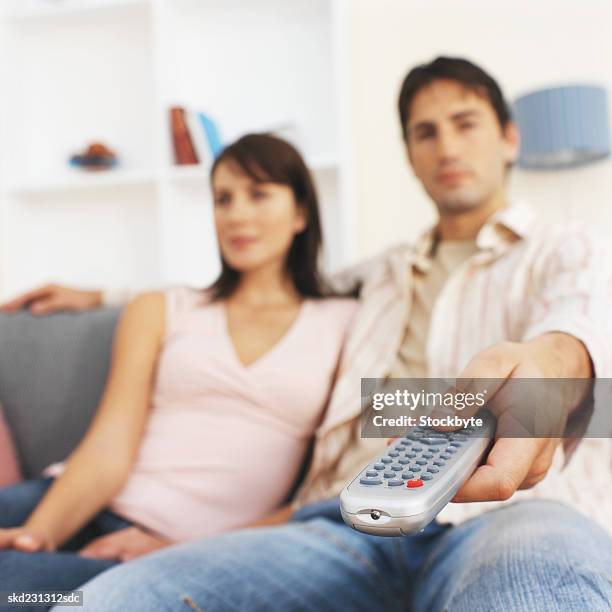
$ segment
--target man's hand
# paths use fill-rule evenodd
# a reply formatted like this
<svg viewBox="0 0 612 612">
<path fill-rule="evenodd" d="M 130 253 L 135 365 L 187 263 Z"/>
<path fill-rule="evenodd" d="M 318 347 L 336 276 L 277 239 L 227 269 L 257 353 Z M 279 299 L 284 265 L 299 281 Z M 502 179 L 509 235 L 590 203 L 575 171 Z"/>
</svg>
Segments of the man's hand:
<svg viewBox="0 0 612 612">
<path fill-rule="evenodd" d="M 51 551 L 55 549 L 55 547 L 49 538 L 38 529 L 23 526 L 18 528 L 0 529 L 0 549 L 12 549 L 24 552 Z"/>
<path fill-rule="evenodd" d="M 86 557 L 115 560 L 125 562 L 174 544 L 172 541 L 160 538 L 145 532 L 137 527 L 128 527 L 105 536 L 99 537 L 80 550 L 79 554 Z"/>
<path fill-rule="evenodd" d="M 60 310 L 79 311 L 96 308 L 102 306 L 102 292 L 98 290 L 81 290 L 53 284 L 45 286 L 29 291 L 0 306 L 0 311 L 11 313 L 27 307 L 32 314 L 43 315 Z"/>
<path fill-rule="evenodd" d="M 550 468 L 559 439 L 551 438 L 502 438 L 496 440 L 487 458 L 485 465 L 480 466 L 456 494 L 452 501 L 459 502 L 492 501 L 501 501 L 509 499 L 518 489 L 527 489 L 534 486 L 544 478 Z"/>
<path fill-rule="evenodd" d="M 549 333 L 527 343 L 503 343 L 484 350 L 473 358 L 458 378 L 470 380 L 479 379 L 498 379 L 500 386 L 489 395 L 489 400 L 493 405 L 497 403 L 502 410 L 498 414 L 498 434 L 504 430 L 516 431 L 516 411 L 503 409 L 513 398 L 504 397 L 503 380 L 517 378 L 588 378 L 593 375 L 591 361 L 584 345 L 572 336 L 560 333 Z M 549 437 L 497 438 L 487 457 L 485 464 L 479 467 L 457 493 L 452 501 L 458 502 L 496 501 L 509 499 L 518 489 L 531 488 L 545 477 L 552 464 L 554 453 L 561 439 L 552 433 Z M 577 403 L 577 397 L 553 398 L 550 416 L 549 431 L 561 435 L 567 416 Z M 559 405 L 563 401 L 568 403 Z"/>
</svg>

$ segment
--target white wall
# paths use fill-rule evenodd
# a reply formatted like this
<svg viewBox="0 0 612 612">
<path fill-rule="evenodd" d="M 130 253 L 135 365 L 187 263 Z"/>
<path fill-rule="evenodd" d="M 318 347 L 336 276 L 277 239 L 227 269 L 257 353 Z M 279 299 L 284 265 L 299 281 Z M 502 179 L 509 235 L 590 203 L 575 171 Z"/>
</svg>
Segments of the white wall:
<svg viewBox="0 0 612 612">
<path fill-rule="evenodd" d="M 494 73 L 510 99 L 533 88 L 576 80 L 603 83 L 612 93 L 612 2 L 608 0 L 561 1 L 477 0 L 258 0 L 257 8 L 236 0 L 155 0 L 151 2 L 109 2 L 125 8 L 50 19 L 0 23 L 0 166 L 0 299 L 40 282 L 54 280 L 68 283 L 142 286 L 160 279 L 165 282 L 196 278 L 209 235 L 199 230 L 204 212 L 199 208 L 198 190 L 207 191 L 206 179 L 164 178 L 166 156 L 156 154 L 166 143 L 160 138 L 168 102 L 180 101 L 207 109 L 212 95 L 199 86 L 222 83 L 223 74 L 233 74 L 234 84 L 247 84 L 242 97 L 239 89 L 227 89 L 228 99 L 215 99 L 227 137 L 256 122 L 284 121 L 296 114 L 304 135 L 306 152 L 314 157 L 339 157 L 339 163 L 316 172 L 324 203 L 328 244 L 355 243 L 349 255 L 358 259 L 400 240 L 414 238 L 433 218 L 433 209 L 406 164 L 395 107 L 400 82 L 408 69 L 441 53 L 465 55 Z M 512 190 L 557 217 L 585 217 L 612 234 L 612 162 L 608 161 L 579 170 L 544 174 L 514 172 Z M 150 182 L 127 188 L 116 186 L 101 191 L 41 192 L 37 198 L 3 191 L 9 181 L 43 181 L 60 173 L 68 154 L 95 137 L 105 140 L 123 153 L 126 169 L 151 173 Z M 228 58 L 233 42 L 227 39 L 222 53 L 212 51 L 220 31 L 249 42 L 247 62 L 241 46 Z M 347 122 L 351 143 L 336 142 L 337 125 Z M 339 200 L 350 202 L 348 215 L 335 204 Z M 237 119 L 243 105 L 250 109 L 241 124 Z M 339 184 L 355 197 L 338 197 Z M 338 63 L 334 88 L 332 63 Z M 0 11 L 8 6 L 9 0 L 0 0 Z M 332 21 L 327 9 L 338 8 Z M 258 72 L 273 64 L 275 71 Z M 349 228 L 342 236 L 338 226 Z"/>
<path fill-rule="evenodd" d="M 359 208 L 358 251 L 363 257 L 394 242 L 415 237 L 433 218 L 432 207 L 408 168 L 403 150 L 395 104 L 401 81 L 410 67 L 441 54 L 465 56 L 495 75 L 509 100 L 534 88 L 574 81 L 601 83 L 612 93 L 612 3 L 607 0 L 589 0 L 578 2 L 512 0 L 352 0 L 351 91 L 354 102 L 352 121 L 355 147 L 356 190 Z M 595 222 L 612 236 L 612 161 L 607 161 L 578 170 L 549 173 L 513 172 L 512 193 L 517 197 L 526 197 L 538 208 L 558 218 L 581 217 Z"/>
</svg>

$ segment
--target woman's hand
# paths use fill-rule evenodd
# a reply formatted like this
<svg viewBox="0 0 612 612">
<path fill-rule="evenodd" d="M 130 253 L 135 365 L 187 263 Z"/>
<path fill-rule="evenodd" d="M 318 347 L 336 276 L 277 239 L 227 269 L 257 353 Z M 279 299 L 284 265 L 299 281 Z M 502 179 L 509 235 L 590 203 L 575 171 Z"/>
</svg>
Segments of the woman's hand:
<svg viewBox="0 0 612 612">
<path fill-rule="evenodd" d="M 129 527 L 104 536 L 97 538 L 80 550 L 79 554 L 85 557 L 123 561 L 128 561 L 171 545 L 175 542 L 149 534 L 137 527 Z"/>
<path fill-rule="evenodd" d="M 12 549 L 24 552 L 53 551 L 55 547 L 52 541 L 40 530 L 33 527 L 27 527 L 23 526 L 18 528 L 0 529 L 0 549 Z"/>
</svg>

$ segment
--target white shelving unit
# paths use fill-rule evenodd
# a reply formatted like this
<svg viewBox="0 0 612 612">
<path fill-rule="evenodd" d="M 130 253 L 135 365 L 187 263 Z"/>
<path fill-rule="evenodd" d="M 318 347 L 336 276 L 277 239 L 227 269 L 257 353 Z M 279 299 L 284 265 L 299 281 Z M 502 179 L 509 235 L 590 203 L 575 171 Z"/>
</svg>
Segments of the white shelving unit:
<svg viewBox="0 0 612 612">
<path fill-rule="evenodd" d="M 155 182 L 156 177 L 152 172 L 133 170 L 119 170 L 99 172 L 84 173 L 75 169 L 73 172 L 68 172 L 53 179 L 39 180 L 34 179 L 20 183 L 7 183 L 6 192 L 10 195 L 16 197 L 29 197 L 59 194 L 66 192 L 94 190 L 116 187 L 124 187 L 146 185 L 150 185 Z"/>
<path fill-rule="evenodd" d="M 146 287 L 173 283 L 208 284 L 218 272 L 218 257 L 213 227 L 207 167 L 173 165 L 168 115 L 169 106 L 179 105 L 207 112 L 216 119 L 226 143 L 248 132 L 288 123 L 297 126 L 304 155 L 313 171 L 320 195 L 324 229 L 328 237 L 325 266 L 333 270 L 350 261 L 352 254 L 351 181 L 347 108 L 346 0 L 42 0 L 1 0 L 0 109 L 2 113 L 0 151 L 0 297 L 6 297 L 38 283 L 51 280 L 82 285 Z M 92 141 L 102 141 L 119 153 L 121 163 L 117 169 L 95 173 L 80 172 L 68 167 L 68 157 Z"/>
</svg>

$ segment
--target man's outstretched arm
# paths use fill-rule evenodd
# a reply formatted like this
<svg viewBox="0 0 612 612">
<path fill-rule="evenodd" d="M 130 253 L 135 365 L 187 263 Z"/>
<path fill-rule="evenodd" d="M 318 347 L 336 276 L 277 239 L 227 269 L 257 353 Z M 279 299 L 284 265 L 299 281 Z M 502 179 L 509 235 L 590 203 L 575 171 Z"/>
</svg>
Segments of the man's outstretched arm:
<svg viewBox="0 0 612 612">
<path fill-rule="evenodd" d="M 604 378 L 612 376 L 612 333 L 609 310 L 612 299 L 612 272 L 608 244 L 589 232 L 569 229 L 547 249 L 543 249 L 541 264 L 533 280 L 533 293 L 527 298 L 531 301 L 530 318 L 525 323 L 521 342 L 506 342 L 486 349 L 474 357 L 458 377 L 470 379 L 511 379 L 515 378 L 556 379 Z M 496 440 L 487 458 L 486 464 L 477 469 L 456 495 L 455 501 L 507 500 L 516 490 L 532 487 L 545 477 L 551 466 L 554 454 L 563 434 L 563 421 L 577 405 L 574 397 L 548 398 L 545 386 L 543 398 L 551 404 L 548 415 L 552 420 L 548 436 L 540 438 L 525 438 L 501 437 Z M 574 384 L 568 388 L 579 393 L 582 385 Z"/>
<path fill-rule="evenodd" d="M 137 291 L 124 290 L 78 289 L 56 284 L 47 284 L 24 293 L 1 305 L 0 312 L 13 313 L 25 308 L 34 314 L 43 315 L 62 310 L 67 311 L 80 311 L 114 305 L 122 305 L 126 303 L 135 295 Z"/>
</svg>

